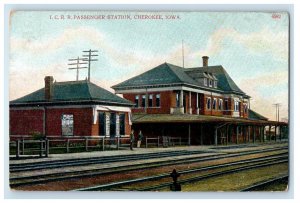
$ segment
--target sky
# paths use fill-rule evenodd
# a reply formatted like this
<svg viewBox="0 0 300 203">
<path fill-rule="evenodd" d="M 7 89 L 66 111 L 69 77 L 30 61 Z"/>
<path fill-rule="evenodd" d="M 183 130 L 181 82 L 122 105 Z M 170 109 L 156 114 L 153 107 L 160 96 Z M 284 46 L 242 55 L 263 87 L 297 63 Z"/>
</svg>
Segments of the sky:
<svg viewBox="0 0 300 203">
<path fill-rule="evenodd" d="M 44 86 L 44 77 L 51 74 L 57 82 L 76 80 L 76 70 L 68 70 L 68 59 L 82 57 L 83 50 L 98 50 L 98 61 L 92 62 L 91 67 L 91 81 L 96 84 L 113 92 L 110 87 L 166 62 L 177 65 L 182 66 L 182 39 L 184 43 L 184 64 L 185 68 L 202 66 L 202 56 L 209 55 L 209 65 L 222 65 L 239 87 L 251 97 L 251 109 L 275 121 L 275 110 L 274 103 L 280 103 L 280 118 L 288 118 L 289 31 L 289 17 L 287 13 L 239 12 L 139 12 L 67 11 L 17 11 L 10 14 L 10 63 L 9 71 L 10 81 L 9 96 L 11 100 L 24 96 Z M 78 79 L 85 79 L 87 75 L 87 69 L 81 69 Z M 153 19 L 143 19 L 142 17 L 153 17 Z"/>
</svg>

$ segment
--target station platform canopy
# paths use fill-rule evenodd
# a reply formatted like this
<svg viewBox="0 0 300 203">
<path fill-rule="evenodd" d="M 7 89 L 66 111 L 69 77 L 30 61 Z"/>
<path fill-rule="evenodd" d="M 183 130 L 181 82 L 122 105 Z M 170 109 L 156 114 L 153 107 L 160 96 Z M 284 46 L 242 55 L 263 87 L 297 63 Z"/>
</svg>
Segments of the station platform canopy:
<svg viewBox="0 0 300 203">
<path fill-rule="evenodd" d="M 282 122 L 273 121 L 265 120 L 258 120 L 241 118 L 237 118 L 220 116 L 202 115 L 180 114 L 144 114 L 140 113 L 138 114 L 133 114 L 132 119 L 133 124 L 148 123 L 212 123 L 210 124 L 217 123 L 226 123 L 230 124 L 249 125 L 288 125 L 288 123 Z"/>
</svg>

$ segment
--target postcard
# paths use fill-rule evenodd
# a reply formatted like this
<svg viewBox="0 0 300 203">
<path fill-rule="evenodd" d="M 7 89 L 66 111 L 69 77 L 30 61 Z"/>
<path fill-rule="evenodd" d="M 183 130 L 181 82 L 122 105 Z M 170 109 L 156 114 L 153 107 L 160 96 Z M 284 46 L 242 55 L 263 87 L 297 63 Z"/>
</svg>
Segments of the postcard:
<svg viewBox="0 0 300 203">
<path fill-rule="evenodd" d="M 10 13 L 9 36 L 9 183 L 12 191 L 119 191 L 202 192 L 288 191 L 289 181 L 289 88 L 289 12 L 171 12 L 105 11 L 27 11 L 17 10 Z"/>
</svg>

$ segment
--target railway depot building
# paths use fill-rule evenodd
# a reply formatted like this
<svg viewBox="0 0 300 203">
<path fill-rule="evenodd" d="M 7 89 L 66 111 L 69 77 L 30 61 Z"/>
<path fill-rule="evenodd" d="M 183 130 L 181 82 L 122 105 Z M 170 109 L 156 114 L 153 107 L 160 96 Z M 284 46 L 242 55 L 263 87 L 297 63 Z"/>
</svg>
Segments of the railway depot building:
<svg viewBox="0 0 300 203">
<path fill-rule="evenodd" d="M 145 136 L 153 137 L 158 136 L 181 137 L 187 139 L 188 144 L 218 144 L 256 142 L 258 141 L 263 142 L 267 140 L 281 140 L 282 136 L 283 128 L 287 126 L 287 123 L 271 121 L 250 109 L 250 97 L 238 87 L 226 71 L 221 65 L 213 66 L 208 65 L 208 56 L 203 56 L 203 67 L 185 68 L 174 65 L 168 63 L 164 63 L 148 71 L 112 87 L 117 94 L 123 94 L 124 98 L 136 104 L 132 109 L 133 119 L 132 117 L 133 128 L 136 132 L 141 130 Z M 275 136 L 271 137 L 271 128 L 275 132 Z"/>
<path fill-rule="evenodd" d="M 53 82 L 53 76 L 47 76 L 45 79 L 45 86 L 39 90 L 20 98 L 10 102 L 10 135 L 18 136 L 37 134 L 48 136 L 68 137 L 73 136 L 104 136 L 111 137 L 129 135 L 131 130 L 131 124 L 129 115 L 131 111 L 132 103 L 86 80 L 81 81 L 59 82 Z"/>
</svg>

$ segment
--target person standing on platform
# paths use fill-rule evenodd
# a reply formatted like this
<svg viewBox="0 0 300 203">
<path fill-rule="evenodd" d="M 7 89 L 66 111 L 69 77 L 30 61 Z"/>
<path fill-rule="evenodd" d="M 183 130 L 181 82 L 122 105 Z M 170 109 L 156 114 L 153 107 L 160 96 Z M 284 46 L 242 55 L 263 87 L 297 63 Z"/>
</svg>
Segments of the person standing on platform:
<svg viewBox="0 0 300 203">
<path fill-rule="evenodd" d="M 130 134 L 130 150 L 133 150 L 133 144 L 135 139 L 134 136 L 134 130 L 132 130 Z"/>
<path fill-rule="evenodd" d="M 142 131 L 140 129 L 138 137 L 137 148 L 140 148 L 143 137 Z"/>
</svg>

